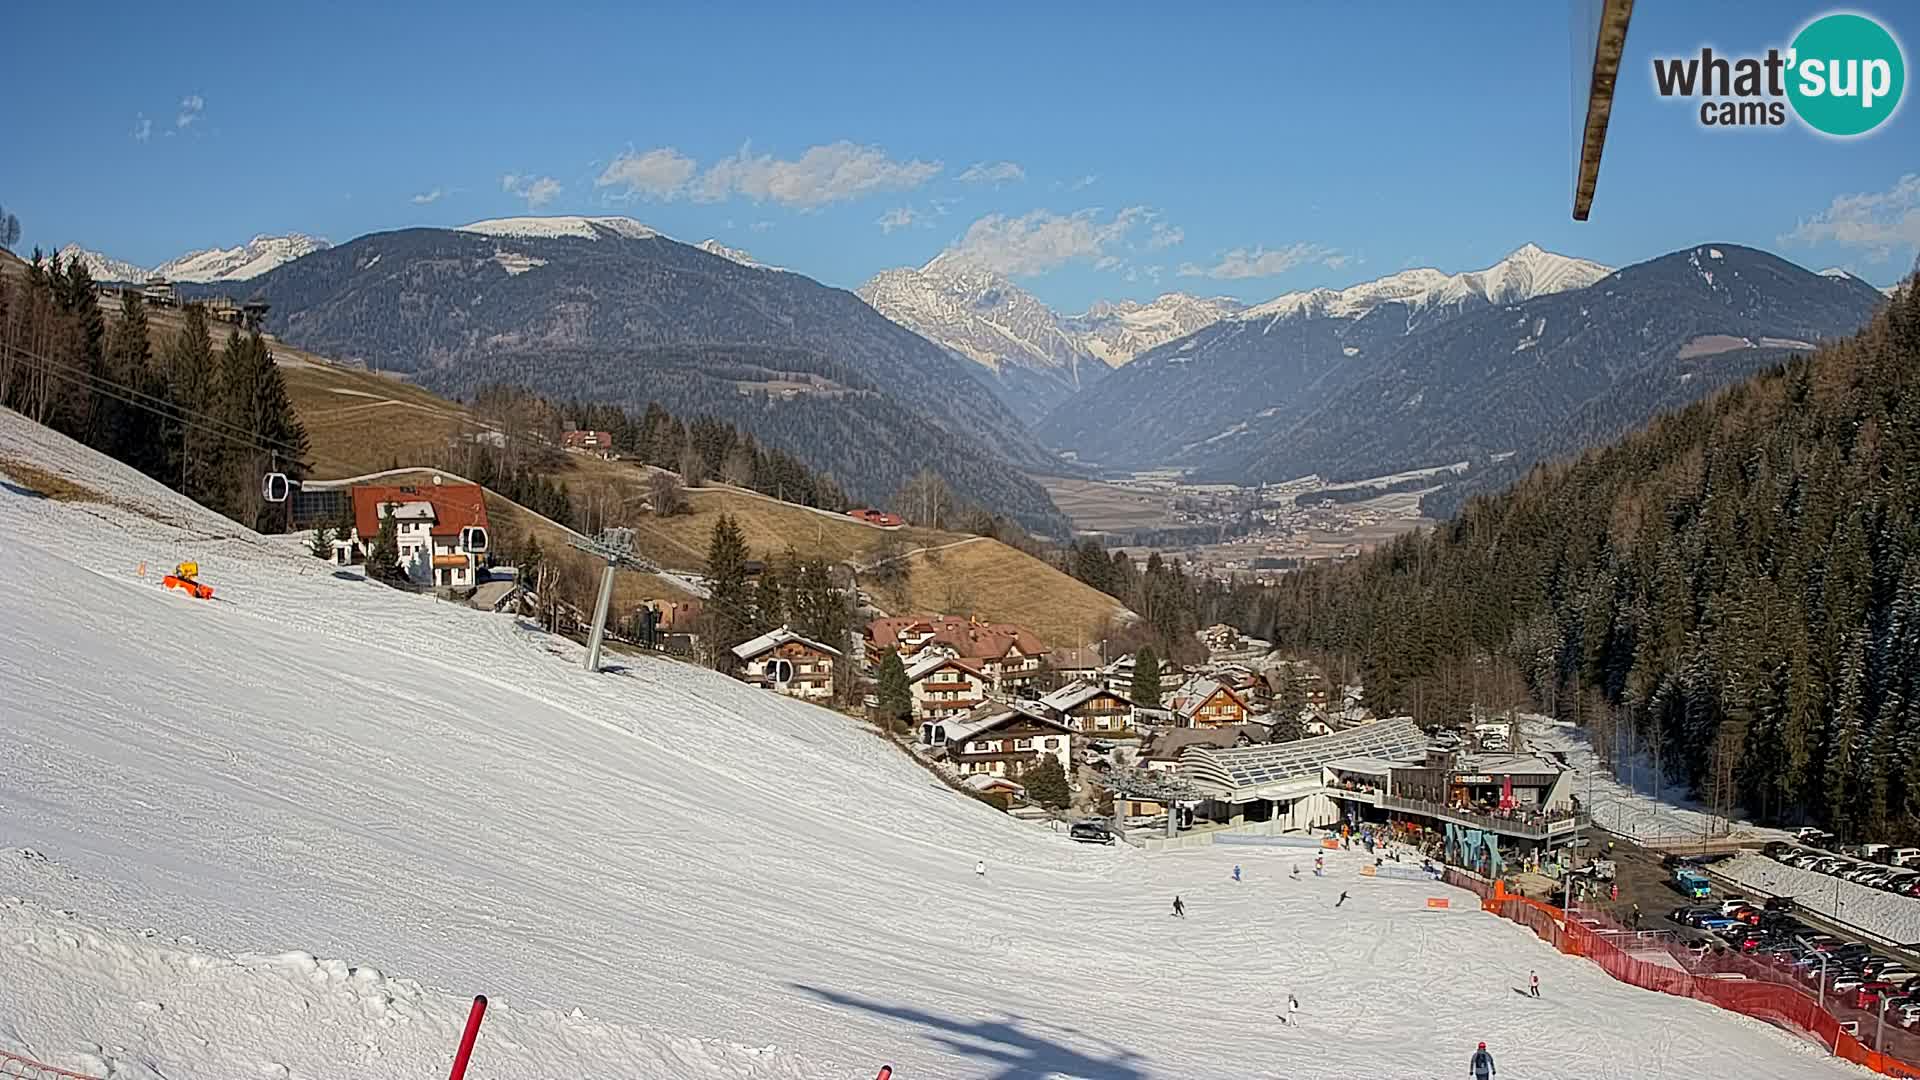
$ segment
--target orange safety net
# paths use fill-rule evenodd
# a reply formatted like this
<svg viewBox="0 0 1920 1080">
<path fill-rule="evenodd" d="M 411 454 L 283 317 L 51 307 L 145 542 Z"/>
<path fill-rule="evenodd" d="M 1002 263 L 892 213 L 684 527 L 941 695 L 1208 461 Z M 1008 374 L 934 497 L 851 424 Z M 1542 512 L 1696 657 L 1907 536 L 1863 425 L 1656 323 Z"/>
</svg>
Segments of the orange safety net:
<svg viewBox="0 0 1920 1080">
<path fill-rule="evenodd" d="M 1805 978 L 1804 969 L 1731 950 L 1699 956 L 1662 934 L 1644 934 L 1623 928 L 1601 913 L 1587 911 L 1570 920 L 1560 908 L 1505 892 L 1503 883 L 1496 882 L 1482 908 L 1524 926 L 1565 954 L 1587 957 L 1617 980 L 1650 990 L 1700 1000 L 1734 1012 L 1813 1035 L 1835 1055 L 1888 1076 L 1920 1079 L 1920 1033 L 1885 1021 L 1854 994 L 1820 993 L 1818 978 Z"/>
</svg>

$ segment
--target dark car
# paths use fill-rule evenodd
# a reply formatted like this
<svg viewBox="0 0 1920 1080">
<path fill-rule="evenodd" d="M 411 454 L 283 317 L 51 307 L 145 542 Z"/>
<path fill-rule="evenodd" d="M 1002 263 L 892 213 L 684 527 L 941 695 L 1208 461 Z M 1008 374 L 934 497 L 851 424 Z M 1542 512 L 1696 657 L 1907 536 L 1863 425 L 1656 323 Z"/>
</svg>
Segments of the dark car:
<svg viewBox="0 0 1920 1080">
<path fill-rule="evenodd" d="M 1790 912 L 1795 910 L 1795 903 L 1793 898 L 1788 896 L 1774 896 L 1766 899 L 1763 905 L 1765 911 L 1772 912 Z"/>
<path fill-rule="evenodd" d="M 1071 826 L 1069 833 L 1071 839 L 1078 842 L 1111 845 L 1115 843 L 1114 835 L 1106 822 L 1099 820 L 1090 820 L 1076 823 Z"/>
</svg>

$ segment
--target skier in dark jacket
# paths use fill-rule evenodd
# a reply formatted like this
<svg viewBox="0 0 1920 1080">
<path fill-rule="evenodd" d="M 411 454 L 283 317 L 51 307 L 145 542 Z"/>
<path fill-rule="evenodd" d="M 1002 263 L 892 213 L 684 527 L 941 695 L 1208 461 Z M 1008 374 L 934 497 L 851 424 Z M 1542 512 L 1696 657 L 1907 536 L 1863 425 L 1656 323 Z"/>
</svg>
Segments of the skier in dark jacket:
<svg viewBox="0 0 1920 1080">
<path fill-rule="evenodd" d="M 1475 1080 L 1491 1080 L 1496 1074 L 1493 1058 L 1488 1051 L 1485 1043 L 1481 1042 L 1470 1061 L 1470 1076 Z"/>
<path fill-rule="evenodd" d="M 1349 897 L 1347 891 L 1342 891 L 1335 905 L 1336 908 L 1342 905 Z"/>
<path fill-rule="evenodd" d="M 1173 900 L 1172 910 L 1172 914 L 1177 917 L 1184 918 L 1185 907 L 1183 902 L 1177 894 Z"/>
</svg>

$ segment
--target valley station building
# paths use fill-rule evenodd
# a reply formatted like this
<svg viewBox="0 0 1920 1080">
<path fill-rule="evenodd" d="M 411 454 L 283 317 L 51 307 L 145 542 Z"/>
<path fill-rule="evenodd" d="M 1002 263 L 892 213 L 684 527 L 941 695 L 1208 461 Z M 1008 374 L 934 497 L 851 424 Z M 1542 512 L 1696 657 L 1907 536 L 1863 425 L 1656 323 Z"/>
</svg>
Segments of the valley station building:
<svg viewBox="0 0 1920 1080">
<path fill-rule="evenodd" d="M 1206 796 L 1193 810 L 1195 822 L 1233 831 L 1275 834 L 1369 824 L 1398 825 L 1443 840 L 1446 862 L 1490 875 L 1502 874 L 1513 862 L 1569 844 L 1586 820 L 1573 794 L 1575 772 L 1553 759 L 1526 754 L 1459 755 L 1429 748 L 1427 738 L 1411 720 L 1390 720 L 1318 737 L 1277 744 L 1236 746 L 1189 745 L 1180 751 L 1178 772 Z"/>
</svg>

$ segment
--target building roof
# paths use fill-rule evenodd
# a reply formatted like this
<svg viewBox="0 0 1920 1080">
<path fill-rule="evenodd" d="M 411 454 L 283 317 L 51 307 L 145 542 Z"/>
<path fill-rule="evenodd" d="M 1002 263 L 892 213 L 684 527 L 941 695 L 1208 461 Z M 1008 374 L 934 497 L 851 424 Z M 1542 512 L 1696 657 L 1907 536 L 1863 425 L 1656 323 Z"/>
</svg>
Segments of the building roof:
<svg viewBox="0 0 1920 1080">
<path fill-rule="evenodd" d="M 975 667 L 957 658 L 938 653 L 920 656 L 915 662 L 906 668 L 906 676 L 909 684 L 917 682 L 936 671 L 949 666 L 958 668 L 973 676 L 984 680 L 986 676 Z"/>
<path fill-rule="evenodd" d="M 1142 755 L 1142 760 L 1179 760 L 1183 750 L 1194 746 L 1221 749 L 1237 747 L 1243 736 L 1257 743 L 1265 744 L 1269 732 L 1264 726 L 1256 724 L 1243 724 L 1219 728 L 1175 728 L 1160 735 Z"/>
<path fill-rule="evenodd" d="M 382 506 L 393 505 L 401 520 L 418 520 L 430 516 L 430 534 L 435 537 L 458 538 L 467 526 L 487 527 L 489 523 L 483 490 L 479 485 L 467 483 L 425 483 L 417 485 L 356 485 L 350 489 L 356 530 L 363 541 L 370 541 L 378 532 Z"/>
<path fill-rule="evenodd" d="M 1211 678 L 1200 678 L 1188 684 L 1175 694 L 1181 703 L 1175 711 L 1181 716 L 1190 719 L 1195 716 L 1205 703 L 1218 693 L 1225 692 L 1245 709 L 1246 703 L 1233 688 Z"/>
<path fill-rule="evenodd" d="M 1317 774 L 1326 764 L 1346 758 L 1365 757 L 1396 761 L 1424 761 L 1427 738 L 1412 721 L 1388 721 L 1323 736 L 1272 745 L 1222 748 L 1190 747 L 1182 752 L 1181 771 L 1202 785 L 1229 792 Z"/>
<path fill-rule="evenodd" d="M 940 722 L 947 744 L 964 743 L 981 734 L 1020 719 L 1030 720 L 1071 735 L 1071 729 L 1055 719 L 1023 706 L 996 701 L 988 701 L 972 710 L 964 716 Z"/>
<path fill-rule="evenodd" d="M 731 651 L 741 660 L 749 660 L 783 644 L 795 642 L 836 657 L 843 655 L 839 650 L 804 637 L 794 632 L 786 625 L 736 646 Z"/>
<path fill-rule="evenodd" d="M 1566 770 L 1559 764 L 1549 759 L 1530 754 L 1470 754 L 1457 756 L 1453 771 L 1457 773 L 1490 775 L 1531 774 L 1553 775 Z"/>
<path fill-rule="evenodd" d="M 1066 712 L 1097 697 L 1112 696 L 1129 705 L 1134 704 L 1123 695 L 1099 685 L 1075 681 L 1052 692 L 1039 699 L 1041 704 L 1061 712 Z"/>
<path fill-rule="evenodd" d="M 1016 646 L 1023 655 L 1037 656 L 1046 654 L 1048 650 L 1040 639 L 1024 627 L 1007 623 L 991 623 L 954 615 L 914 615 L 877 619 L 869 624 L 866 636 L 878 646 L 895 647 L 903 637 L 930 635 L 929 645 L 936 643 L 950 647 L 960 658 L 975 660 L 1000 659 Z"/>
</svg>

